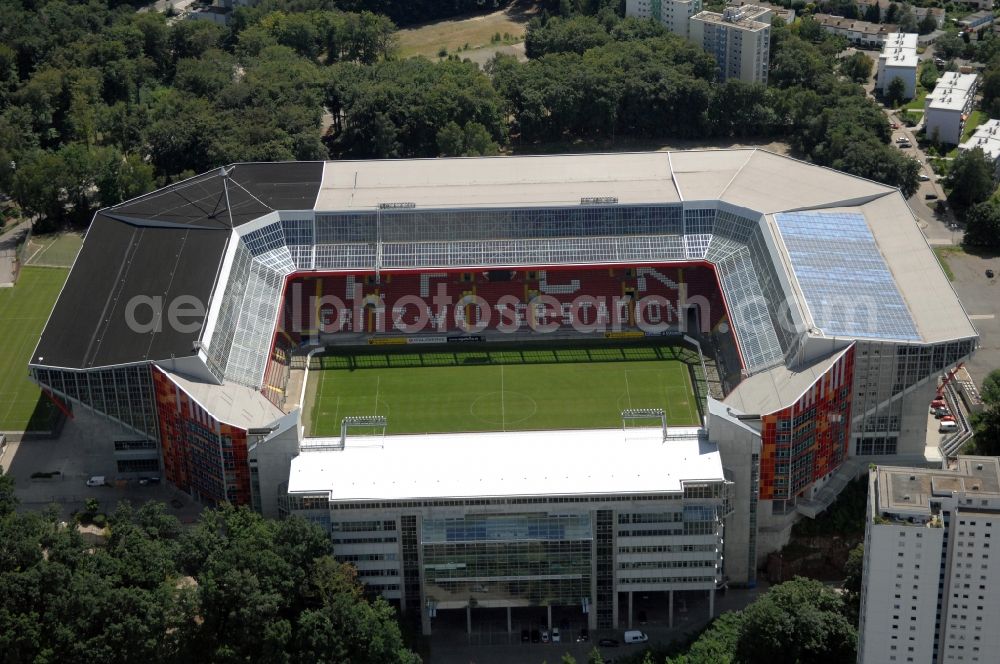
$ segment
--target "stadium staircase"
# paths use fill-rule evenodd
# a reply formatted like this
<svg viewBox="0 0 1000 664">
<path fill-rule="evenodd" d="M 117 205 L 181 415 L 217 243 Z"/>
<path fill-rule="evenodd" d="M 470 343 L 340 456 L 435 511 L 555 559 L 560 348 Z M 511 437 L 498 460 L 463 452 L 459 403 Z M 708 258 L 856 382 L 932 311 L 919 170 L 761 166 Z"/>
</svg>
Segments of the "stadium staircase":
<svg viewBox="0 0 1000 664">
<path fill-rule="evenodd" d="M 796 504 L 796 508 L 799 513 L 809 518 L 814 518 L 830 506 L 845 487 L 864 472 L 867 466 L 865 461 L 855 458 L 849 458 L 840 467 L 825 485 L 817 491 L 812 499 L 799 499 Z"/>
</svg>

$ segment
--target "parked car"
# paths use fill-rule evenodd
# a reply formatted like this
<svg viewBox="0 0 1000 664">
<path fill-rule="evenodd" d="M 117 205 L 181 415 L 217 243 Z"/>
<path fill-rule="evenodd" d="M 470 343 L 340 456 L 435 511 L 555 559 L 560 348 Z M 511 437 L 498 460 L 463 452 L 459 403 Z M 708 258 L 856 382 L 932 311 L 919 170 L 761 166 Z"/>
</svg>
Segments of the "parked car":
<svg viewBox="0 0 1000 664">
<path fill-rule="evenodd" d="M 904 136 L 900 136 L 895 139 L 896 144 L 897 143 L 908 143 L 909 139 L 908 138 Z"/>
<path fill-rule="evenodd" d="M 550 639 L 550 636 L 548 630 L 541 630 L 541 642 L 544 643 L 549 643 Z"/>
<path fill-rule="evenodd" d="M 920 173 L 918 176 L 918 180 L 921 181 L 928 181 L 931 179 L 928 175 L 924 173 Z"/>
<path fill-rule="evenodd" d="M 528 629 L 522 629 L 521 632 L 521 641 L 522 643 L 526 643 L 530 641 L 530 634 Z"/>
<path fill-rule="evenodd" d="M 541 639 L 540 632 L 536 629 L 531 631 L 531 642 L 534 643 L 539 643 Z"/>
<path fill-rule="evenodd" d="M 987 278 L 993 279 L 995 275 L 994 270 L 990 269 L 986 269 L 985 273 Z"/>
<path fill-rule="evenodd" d="M 598 641 L 598 645 L 602 647 L 619 647 L 619 641 L 615 639 L 611 638 L 603 638 Z"/>
<path fill-rule="evenodd" d="M 646 611 L 642 610 L 638 610 L 637 615 L 638 621 L 641 626 L 647 624 L 648 620 Z"/>
<path fill-rule="evenodd" d="M 925 194 L 925 200 L 937 200 L 938 198 L 937 194 L 933 193 L 927 193 L 929 194 Z"/>
<path fill-rule="evenodd" d="M 551 643 L 561 643 L 561 636 L 559 628 L 553 628 L 551 634 Z"/>
<path fill-rule="evenodd" d="M 589 629 L 586 627 L 582 627 L 577 638 L 577 642 L 589 642 Z"/>
<path fill-rule="evenodd" d="M 624 640 L 626 644 L 639 643 L 644 643 L 648 641 L 648 635 L 639 630 L 628 630 L 624 632 Z"/>
<path fill-rule="evenodd" d="M 160 484 L 160 478 L 157 476 L 152 476 L 148 477 L 139 477 L 138 483 L 143 486 L 156 484 Z"/>
<path fill-rule="evenodd" d="M 942 417 L 941 418 L 941 422 L 954 422 L 956 418 L 952 415 L 946 415 Z"/>
<path fill-rule="evenodd" d="M 895 130 L 899 128 L 899 127 L 898 123 L 894 122 L 893 121 L 890 125 L 891 129 Z"/>
<path fill-rule="evenodd" d="M 105 476 L 91 476 L 86 482 L 86 486 L 91 487 L 98 487 L 106 485 L 106 480 Z"/>
</svg>

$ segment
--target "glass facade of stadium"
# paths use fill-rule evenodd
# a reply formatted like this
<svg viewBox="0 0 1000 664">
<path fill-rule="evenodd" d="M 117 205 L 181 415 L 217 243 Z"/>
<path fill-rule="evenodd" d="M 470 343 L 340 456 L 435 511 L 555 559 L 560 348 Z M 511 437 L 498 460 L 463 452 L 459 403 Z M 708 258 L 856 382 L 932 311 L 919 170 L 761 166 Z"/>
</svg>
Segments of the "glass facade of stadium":
<svg viewBox="0 0 1000 664">
<path fill-rule="evenodd" d="M 694 592 L 700 597 L 709 596 L 709 611 L 714 612 L 714 592 L 723 582 L 723 520 L 729 512 L 732 486 L 721 480 L 684 483 L 682 491 L 609 496 L 589 495 L 558 497 L 508 496 L 501 498 L 359 502 L 329 501 L 326 495 L 290 495 L 281 507 L 287 513 L 300 515 L 326 528 L 331 534 L 337 559 L 354 564 L 367 588 L 395 602 L 406 611 L 420 609 L 425 633 L 430 633 L 432 620 L 447 609 L 469 611 L 469 621 L 475 621 L 475 609 L 506 609 L 515 622 L 525 618 L 516 612 L 533 607 L 563 608 L 575 623 L 602 629 L 631 626 L 637 617 L 629 612 L 633 593 L 663 593 L 664 605 L 673 602 L 673 592 Z"/>
</svg>

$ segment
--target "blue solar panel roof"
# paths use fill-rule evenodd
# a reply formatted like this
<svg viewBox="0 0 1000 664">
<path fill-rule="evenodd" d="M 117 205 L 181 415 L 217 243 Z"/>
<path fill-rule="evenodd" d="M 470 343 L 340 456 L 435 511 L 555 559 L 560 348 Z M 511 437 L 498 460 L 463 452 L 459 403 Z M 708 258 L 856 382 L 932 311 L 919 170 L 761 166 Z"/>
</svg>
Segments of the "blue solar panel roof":
<svg viewBox="0 0 1000 664">
<path fill-rule="evenodd" d="M 915 324 L 862 214 L 858 213 L 797 212 L 774 215 L 814 322 L 826 335 L 915 341 L 920 340 Z"/>
</svg>

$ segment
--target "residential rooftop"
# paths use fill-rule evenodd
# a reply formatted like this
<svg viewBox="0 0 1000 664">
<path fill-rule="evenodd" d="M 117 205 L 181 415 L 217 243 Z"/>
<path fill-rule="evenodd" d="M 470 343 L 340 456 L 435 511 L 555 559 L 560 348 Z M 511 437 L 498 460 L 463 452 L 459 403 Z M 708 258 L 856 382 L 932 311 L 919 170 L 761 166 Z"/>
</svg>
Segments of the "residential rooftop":
<svg viewBox="0 0 1000 664">
<path fill-rule="evenodd" d="M 979 147 L 989 157 L 995 160 L 1000 157 L 1000 120 L 996 119 L 992 119 L 978 127 L 970 138 L 959 146 L 960 150 L 969 150 Z"/>
<path fill-rule="evenodd" d="M 770 28 L 770 23 L 759 19 L 765 14 L 769 14 L 769 10 L 752 5 L 746 5 L 741 7 L 727 7 L 725 13 L 720 13 L 708 11 L 703 11 L 694 15 L 691 19 L 726 26 L 733 26 L 750 31 L 758 31 Z"/>
<path fill-rule="evenodd" d="M 872 482 L 877 494 L 877 513 L 884 516 L 927 518 L 932 517 L 931 498 L 948 498 L 958 495 L 976 495 L 1000 497 L 1000 461 L 997 457 L 975 456 L 959 456 L 953 468 L 938 469 L 878 466 Z"/>
</svg>

